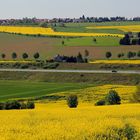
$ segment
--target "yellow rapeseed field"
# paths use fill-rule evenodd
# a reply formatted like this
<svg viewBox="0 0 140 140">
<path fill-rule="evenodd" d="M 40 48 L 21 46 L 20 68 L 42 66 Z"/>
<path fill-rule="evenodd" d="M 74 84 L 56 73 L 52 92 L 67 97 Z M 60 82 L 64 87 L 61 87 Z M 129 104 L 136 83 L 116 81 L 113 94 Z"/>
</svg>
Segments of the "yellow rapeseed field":
<svg viewBox="0 0 140 140">
<path fill-rule="evenodd" d="M 88 62 L 90 63 L 95 64 L 140 64 L 140 60 L 97 60 L 93 61 Z"/>
<path fill-rule="evenodd" d="M 84 37 L 99 36 L 105 36 L 120 37 L 124 37 L 124 35 L 118 34 L 101 33 L 82 33 L 66 32 L 56 32 L 51 28 L 34 27 L 23 27 L 7 26 L 0 26 L 0 32 L 14 33 L 21 34 L 36 35 L 38 34 L 42 35 L 55 36 L 75 36 L 75 37 L 79 36 Z"/>
<path fill-rule="evenodd" d="M 88 88 L 77 90 L 65 92 L 62 92 L 54 95 L 60 95 L 62 96 L 67 95 L 74 94 L 78 95 L 79 99 L 79 101 L 83 103 L 83 102 L 94 103 L 101 99 L 103 99 L 107 93 L 111 90 L 113 90 L 117 91 L 121 98 L 122 102 L 123 103 L 127 103 L 131 102 L 133 97 L 133 93 L 135 93 L 137 88 L 135 87 L 137 86 L 133 86 L 119 85 L 103 85 L 99 86 L 89 87 Z"/>
<path fill-rule="evenodd" d="M 140 25 L 128 25 L 124 26 L 99 26 L 91 27 L 87 27 L 87 29 L 116 29 L 121 30 L 125 32 L 140 32 Z"/>
<path fill-rule="evenodd" d="M 125 132 L 121 134 L 122 130 L 127 123 L 134 128 L 137 132 L 135 135 L 135 140 L 139 140 L 140 128 L 140 104 L 129 104 L 125 105 L 96 107 L 91 104 L 80 104 L 77 109 L 69 109 L 65 103 L 56 103 L 52 104 L 37 104 L 36 110 L 28 110 L 0 111 L 0 140 L 127 140 L 127 129 L 129 133 L 133 133 L 133 130 L 127 128 Z"/>
<path fill-rule="evenodd" d="M 23 60 L 19 60 L 21 61 L 15 60 L 2 60 L 4 61 L 0 61 L 0 64 L 9 63 L 19 63 L 23 64 L 30 63 L 37 63 L 34 61 L 32 61 L 26 60 L 27 61 Z"/>
</svg>

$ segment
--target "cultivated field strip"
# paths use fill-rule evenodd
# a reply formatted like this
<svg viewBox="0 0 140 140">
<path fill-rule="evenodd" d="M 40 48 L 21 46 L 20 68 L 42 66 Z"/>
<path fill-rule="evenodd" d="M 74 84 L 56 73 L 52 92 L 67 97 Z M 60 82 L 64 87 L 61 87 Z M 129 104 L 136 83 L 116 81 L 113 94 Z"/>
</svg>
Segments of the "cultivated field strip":
<svg viewBox="0 0 140 140">
<path fill-rule="evenodd" d="M 53 36 L 66 36 L 81 37 L 93 37 L 95 36 L 100 37 L 107 36 L 118 37 L 122 37 L 120 38 L 124 37 L 124 35 L 118 34 L 102 33 L 82 33 L 66 32 L 55 32 L 52 28 L 48 28 L 34 27 L 22 27 L 6 26 L 0 26 L 0 32 L 13 33 L 19 34 L 30 35 L 38 35 Z"/>
</svg>

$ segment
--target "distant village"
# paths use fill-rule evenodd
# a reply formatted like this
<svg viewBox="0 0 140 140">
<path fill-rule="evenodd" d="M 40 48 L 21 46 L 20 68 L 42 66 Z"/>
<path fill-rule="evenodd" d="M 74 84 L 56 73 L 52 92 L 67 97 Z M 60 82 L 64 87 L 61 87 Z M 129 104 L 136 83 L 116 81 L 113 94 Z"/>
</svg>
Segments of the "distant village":
<svg viewBox="0 0 140 140">
<path fill-rule="evenodd" d="M 85 17 L 84 15 L 79 18 L 61 18 L 45 19 L 38 19 L 34 17 L 35 18 L 31 18 L 15 19 L 0 19 L 0 25 L 29 25 L 27 24 L 32 25 L 38 25 L 42 23 L 42 22 L 51 23 L 78 23 L 89 22 L 91 23 L 94 22 L 92 23 L 97 22 L 111 22 L 115 21 L 113 22 L 119 21 L 117 22 L 122 21 L 140 21 L 140 17 L 129 18 L 123 17 L 109 17 L 111 18 L 107 17 Z"/>
</svg>

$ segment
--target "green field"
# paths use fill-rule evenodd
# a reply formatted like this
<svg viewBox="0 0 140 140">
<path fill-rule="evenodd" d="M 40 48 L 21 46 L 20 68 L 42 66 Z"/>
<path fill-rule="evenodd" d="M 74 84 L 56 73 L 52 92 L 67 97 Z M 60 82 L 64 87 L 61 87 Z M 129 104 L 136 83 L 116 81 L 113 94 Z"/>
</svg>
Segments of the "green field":
<svg viewBox="0 0 140 140">
<path fill-rule="evenodd" d="M 120 34 L 124 34 L 124 32 L 120 30 L 114 29 L 88 29 L 85 27 L 100 26 L 118 26 L 133 25 L 140 25 L 140 22 L 135 22 L 129 21 L 131 22 L 126 21 L 128 22 L 109 22 L 93 23 L 67 23 L 66 22 L 65 27 L 61 27 L 57 26 L 55 27 L 56 31 L 71 32 L 87 32 L 88 34 L 88 32 L 92 33 L 90 32 L 97 33 L 107 33 Z"/>
<path fill-rule="evenodd" d="M 40 97 L 48 95 L 54 93 L 64 92 L 68 91 L 72 91 L 72 90 L 85 88 L 89 86 L 88 84 L 83 84 L 61 83 L 53 83 L 37 82 L 19 81 L 0 81 L 0 101 L 4 101 L 9 99 L 12 100 L 10 99 L 31 98 Z"/>
<path fill-rule="evenodd" d="M 101 47 L 108 46 L 113 46 L 111 47 L 115 46 L 119 46 L 119 42 L 120 38 L 116 37 L 95 37 L 97 41 L 95 42 L 92 40 L 95 38 L 91 37 L 83 37 L 79 38 L 76 38 L 64 39 L 65 43 L 64 47 L 65 46 L 103 46 Z M 111 40 L 113 41 L 110 41 Z"/>
<path fill-rule="evenodd" d="M 84 51 L 87 50 L 91 53 L 90 54 L 89 58 L 93 60 L 94 59 L 106 59 L 105 55 L 107 51 L 113 52 L 112 53 L 112 59 L 118 59 L 118 55 L 119 53 L 123 53 L 126 55 L 122 58 L 127 60 L 127 54 L 129 51 L 136 52 L 136 53 L 140 50 L 138 45 L 131 46 L 120 46 L 119 42 L 120 38 L 116 37 L 63 37 L 47 37 L 33 36 L 19 35 L 3 33 L 0 33 L 0 56 L 3 52 L 6 56 L 5 60 L 12 60 L 11 55 L 13 52 L 17 53 L 17 59 L 22 59 L 22 54 L 24 53 L 28 53 L 30 61 L 31 59 L 32 61 L 34 53 L 39 52 L 40 54 L 40 59 L 51 59 L 58 54 L 62 55 L 71 56 L 76 56 L 79 52 L 84 55 Z M 85 27 L 94 26 L 104 26 L 115 25 L 113 26 L 120 25 L 140 25 L 140 22 L 105 22 L 103 23 L 67 23 L 66 22 L 65 27 L 60 27 L 62 26 L 58 25 L 54 27 L 56 31 L 71 32 L 86 32 L 107 33 L 114 33 L 124 34 L 124 32 L 116 29 L 88 29 Z M 96 42 L 93 40 L 96 38 Z M 64 44 L 62 43 L 64 40 Z"/>
</svg>

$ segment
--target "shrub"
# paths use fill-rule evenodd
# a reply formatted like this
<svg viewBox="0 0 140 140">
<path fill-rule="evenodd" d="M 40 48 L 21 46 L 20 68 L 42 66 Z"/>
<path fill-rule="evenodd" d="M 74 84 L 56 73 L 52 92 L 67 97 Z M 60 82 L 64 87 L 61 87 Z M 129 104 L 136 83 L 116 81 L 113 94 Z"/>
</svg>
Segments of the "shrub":
<svg viewBox="0 0 140 140">
<path fill-rule="evenodd" d="M 118 56 L 118 58 L 120 58 L 124 56 L 124 53 L 119 53 Z"/>
<path fill-rule="evenodd" d="M 15 59 L 17 58 L 17 55 L 14 51 L 12 54 L 12 58 Z"/>
<path fill-rule="evenodd" d="M 101 140 L 139 140 L 139 136 L 138 133 L 134 127 L 128 124 L 124 124 L 126 125 L 122 128 L 115 128 L 117 127 L 108 128 L 106 131 L 106 133 L 100 134 L 96 134 L 95 139 L 98 140 L 96 139 Z"/>
<path fill-rule="evenodd" d="M 68 106 L 71 108 L 76 108 L 78 105 L 78 97 L 75 95 L 70 95 L 69 97 L 68 95 L 67 102 Z"/>
<path fill-rule="evenodd" d="M 140 57 L 140 51 L 138 51 L 137 56 Z"/>
<path fill-rule="evenodd" d="M 34 109 L 35 107 L 35 106 L 34 102 L 28 101 L 27 104 L 27 109 Z"/>
<path fill-rule="evenodd" d="M 84 61 L 82 54 L 79 52 L 77 56 L 77 58 L 76 58 L 78 63 L 83 63 Z"/>
<path fill-rule="evenodd" d="M 22 104 L 21 102 L 21 108 L 19 109 L 27 109 L 27 104 L 23 102 Z"/>
<path fill-rule="evenodd" d="M 128 52 L 127 56 L 129 59 L 132 58 L 136 56 L 136 52 Z"/>
<path fill-rule="evenodd" d="M 130 140 L 134 139 L 137 133 L 137 132 L 134 127 L 133 127 L 128 124 L 126 124 L 123 129 L 124 130 L 119 132 L 123 132 L 123 135 L 129 140 Z"/>
<path fill-rule="evenodd" d="M 22 56 L 23 59 L 27 59 L 28 58 L 28 54 L 27 53 L 23 53 Z"/>
<path fill-rule="evenodd" d="M 6 56 L 3 52 L 1 55 L 2 59 L 5 59 L 6 57 Z"/>
<path fill-rule="evenodd" d="M 117 92 L 114 90 L 110 90 L 108 94 L 107 94 L 105 98 L 106 104 L 110 105 L 121 104 L 121 99 Z"/>
<path fill-rule="evenodd" d="M 110 52 L 106 52 L 106 58 L 108 59 L 112 57 L 112 53 Z"/>
<path fill-rule="evenodd" d="M 105 100 L 100 100 L 96 102 L 95 105 L 96 106 L 100 106 L 105 105 Z"/>
<path fill-rule="evenodd" d="M 20 109 L 21 105 L 18 101 L 7 101 L 5 104 L 5 109 L 7 110 L 16 109 Z"/>
<path fill-rule="evenodd" d="M 38 59 L 40 56 L 38 52 L 36 53 L 35 53 L 33 57 L 36 59 Z"/>
<path fill-rule="evenodd" d="M 4 103 L 0 103 L 0 110 L 3 110 L 5 108 L 5 104 Z"/>
<path fill-rule="evenodd" d="M 44 64 L 46 65 L 42 67 L 45 69 L 54 69 L 58 67 L 59 65 L 59 63 L 48 63 L 46 64 Z"/>
<path fill-rule="evenodd" d="M 26 69 L 30 67 L 29 66 L 28 64 L 21 64 L 20 68 L 22 69 Z"/>
</svg>

